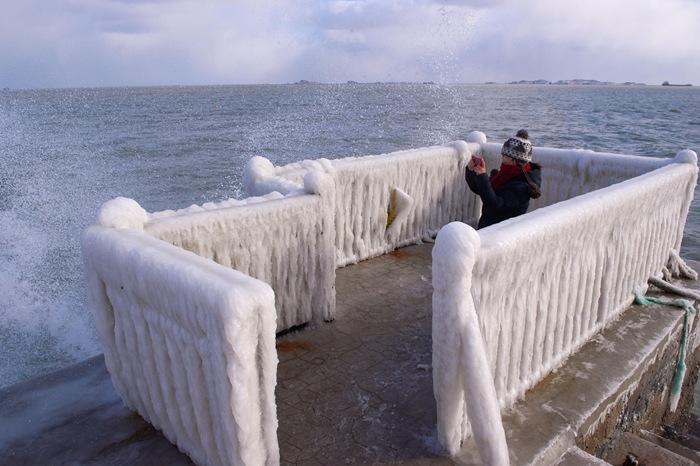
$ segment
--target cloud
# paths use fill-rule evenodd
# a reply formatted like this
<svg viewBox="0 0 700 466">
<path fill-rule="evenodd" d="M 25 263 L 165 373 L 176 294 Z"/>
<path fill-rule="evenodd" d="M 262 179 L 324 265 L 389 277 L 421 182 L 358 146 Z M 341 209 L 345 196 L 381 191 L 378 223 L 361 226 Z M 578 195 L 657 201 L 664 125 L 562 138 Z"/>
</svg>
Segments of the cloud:
<svg viewBox="0 0 700 466">
<path fill-rule="evenodd" d="M 700 2 L 677 0 L 639 2 L 631 0 L 577 2 L 496 0 L 252 0 L 106 0 L 10 0 L 0 18 L 0 86 L 27 87 L 284 82 L 304 79 L 330 81 L 359 80 L 436 80 L 441 82 L 586 77 L 609 80 L 697 81 L 700 74 L 700 42 L 694 39 L 700 19 Z"/>
</svg>

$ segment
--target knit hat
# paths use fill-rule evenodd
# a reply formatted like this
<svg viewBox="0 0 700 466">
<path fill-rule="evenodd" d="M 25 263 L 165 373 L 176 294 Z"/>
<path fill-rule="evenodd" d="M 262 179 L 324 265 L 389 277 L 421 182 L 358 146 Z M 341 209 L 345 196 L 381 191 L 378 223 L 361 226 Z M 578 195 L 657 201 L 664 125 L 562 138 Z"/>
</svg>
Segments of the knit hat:
<svg viewBox="0 0 700 466">
<path fill-rule="evenodd" d="M 526 163 L 532 161 L 532 145 L 528 138 L 528 134 L 526 130 L 520 130 L 515 137 L 512 137 L 505 141 L 502 147 L 501 155 L 506 156 L 518 161 Z"/>
</svg>

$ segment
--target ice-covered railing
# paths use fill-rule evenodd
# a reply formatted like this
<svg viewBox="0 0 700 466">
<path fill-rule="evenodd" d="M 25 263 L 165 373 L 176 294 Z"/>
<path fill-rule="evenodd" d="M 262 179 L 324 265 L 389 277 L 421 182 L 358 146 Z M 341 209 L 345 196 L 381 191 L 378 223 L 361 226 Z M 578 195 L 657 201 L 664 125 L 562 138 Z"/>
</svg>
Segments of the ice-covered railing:
<svg viewBox="0 0 700 466">
<path fill-rule="evenodd" d="M 277 332 L 313 320 L 332 320 L 335 314 L 334 207 L 334 185 L 329 176 L 316 170 L 306 173 L 303 185 L 293 186 L 287 180 L 288 196 L 273 193 L 261 198 L 209 205 L 204 208 L 191 208 L 184 211 L 169 211 L 152 214 L 144 229 L 149 234 L 225 266 L 230 267 L 270 284 L 275 292 L 277 311 Z M 256 182 L 265 182 L 263 177 Z"/>
<path fill-rule="evenodd" d="M 104 205 L 97 226 L 89 227 L 84 236 L 83 245 L 90 300 L 103 346 L 106 364 L 117 391 L 128 406 L 136 411 L 200 465 L 279 465 L 276 410 L 274 391 L 276 382 L 275 317 L 274 295 L 270 285 L 155 238 L 141 230 L 149 217 L 133 200 L 117 199 Z"/>
<path fill-rule="evenodd" d="M 91 301 L 103 345 L 106 363 L 114 384 L 126 404 L 159 429 L 198 464 L 221 465 L 277 465 L 279 460 L 274 392 L 277 362 L 275 332 L 312 320 L 333 319 L 335 310 L 334 183 L 330 176 L 317 170 L 305 174 L 302 185 L 283 182 L 287 189 L 260 197 L 220 202 L 148 214 L 134 200 L 118 198 L 103 204 L 97 224 L 86 231 L 83 244 Z"/>
<path fill-rule="evenodd" d="M 673 162 L 672 159 L 605 153 L 579 149 L 563 149 L 543 147 L 533 147 L 533 160 L 543 165 L 542 176 L 542 196 L 536 200 L 532 200 L 530 211 L 609 186 L 651 171 Z M 500 164 L 502 143 L 485 143 L 481 143 L 481 153 L 486 160 L 488 166 L 497 168 Z"/>
<path fill-rule="evenodd" d="M 304 174 L 310 170 L 320 170 L 332 174 L 336 185 L 336 265 L 340 267 L 379 255 L 401 246 L 415 243 L 434 235 L 446 223 L 457 220 L 476 226 L 480 214 L 481 202 L 467 187 L 463 177 L 466 163 L 473 154 L 483 155 L 490 169 L 500 166 L 501 143 L 488 143 L 484 134 L 476 131 L 468 135 L 467 142 L 459 141 L 446 145 L 360 157 L 307 160 L 275 168 L 267 159 L 257 157 L 251 160 L 246 170 L 245 190 L 250 195 L 260 195 L 274 191 L 285 192 L 299 191 Z M 601 153 L 591 151 L 534 147 L 534 160 L 543 164 L 542 197 L 531 202 L 531 210 L 549 205 L 629 179 L 671 163 L 670 159 Z M 392 196 L 397 199 L 399 214 L 391 225 L 387 225 Z"/>
<path fill-rule="evenodd" d="M 264 182 L 246 183 L 246 193 L 258 195 L 300 182 L 307 170 L 322 170 L 333 176 L 336 188 L 335 224 L 336 228 L 336 265 L 340 267 L 386 253 L 398 247 L 415 243 L 436 234 L 441 227 L 450 221 L 461 220 L 476 224 L 480 210 L 480 200 L 467 189 L 463 171 L 472 153 L 480 149 L 479 144 L 456 141 L 451 144 L 363 157 L 351 157 L 333 160 L 322 159 L 299 162 L 282 167 L 273 167 L 265 159 L 255 158 L 249 164 L 249 169 L 258 170 L 262 175 L 251 179 L 265 178 Z M 395 215 L 392 222 L 387 226 L 387 220 Z"/>
<path fill-rule="evenodd" d="M 433 260 L 433 366 L 434 388 L 438 406 L 438 430 L 441 443 L 453 454 L 471 431 L 467 418 L 475 432 L 494 432 L 493 419 L 484 419 L 480 411 L 474 417 L 468 397 L 474 402 L 496 396 L 502 407 L 509 406 L 527 390 L 558 366 L 574 351 L 602 327 L 618 316 L 633 300 L 633 289 L 645 286 L 650 276 L 660 276 L 672 252 L 678 250 L 697 178 L 697 155 L 691 151 L 682 151 L 673 160 L 659 162 L 665 166 L 620 183 L 549 206 L 475 232 L 469 226 L 456 224 L 438 235 Z M 465 355 L 481 348 L 494 385 L 477 384 L 473 379 L 475 355 Z M 498 455 L 501 436 L 481 436 L 482 455 Z M 473 316 L 477 314 L 481 332 L 473 332 Z"/>
</svg>

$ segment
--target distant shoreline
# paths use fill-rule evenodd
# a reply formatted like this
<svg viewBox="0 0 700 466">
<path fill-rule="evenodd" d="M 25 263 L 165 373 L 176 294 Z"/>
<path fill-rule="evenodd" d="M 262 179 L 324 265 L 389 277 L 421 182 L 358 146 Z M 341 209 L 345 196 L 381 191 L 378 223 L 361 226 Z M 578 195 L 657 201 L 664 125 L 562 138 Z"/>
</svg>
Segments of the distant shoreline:
<svg viewBox="0 0 700 466">
<path fill-rule="evenodd" d="M 441 83 L 433 81 L 369 81 L 365 82 L 350 80 L 343 82 L 324 82 L 305 80 L 281 83 L 216 83 L 194 84 L 149 84 L 90 86 L 78 87 L 39 87 L 35 88 L 11 87 L 0 87 L 0 94 L 4 92 L 31 91 L 88 90 L 121 89 L 195 88 L 230 87 L 277 86 L 303 86 L 307 85 L 330 86 L 340 86 L 395 85 L 457 86 L 473 86 L 496 85 L 502 86 L 521 85 L 556 86 L 582 86 L 641 87 L 658 88 L 663 87 L 699 89 L 700 86 L 692 84 L 651 84 L 635 82 L 628 82 L 620 83 L 605 81 L 577 79 L 556 81 L 536 80 L 525 80 L 506 82 L 496 82 L 492 81 L 482 82 L 453 82 Z"/>
</svg>

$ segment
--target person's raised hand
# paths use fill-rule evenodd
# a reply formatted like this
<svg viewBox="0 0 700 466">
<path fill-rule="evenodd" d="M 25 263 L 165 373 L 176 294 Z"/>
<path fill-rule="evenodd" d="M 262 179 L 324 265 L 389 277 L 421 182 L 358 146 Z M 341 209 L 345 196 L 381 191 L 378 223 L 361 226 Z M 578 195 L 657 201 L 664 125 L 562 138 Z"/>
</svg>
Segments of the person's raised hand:
<svg viewBox="0 0 700 466">
<path fill-rule="evenodd" d="M 486 164 L 484 159 L 479 157 L 473 156 L 470 160 L 468 165 L 470 169 L 476 173 L 477 175 L 482 174 L 486 172 Z"/>
</svg>

